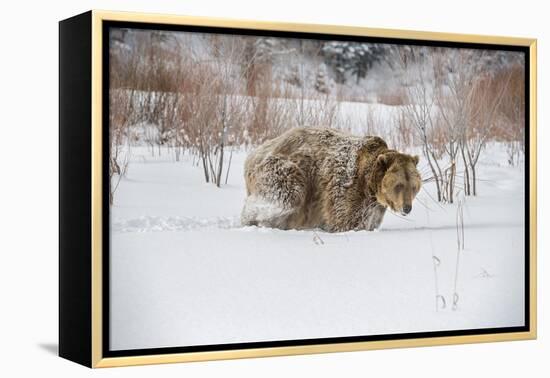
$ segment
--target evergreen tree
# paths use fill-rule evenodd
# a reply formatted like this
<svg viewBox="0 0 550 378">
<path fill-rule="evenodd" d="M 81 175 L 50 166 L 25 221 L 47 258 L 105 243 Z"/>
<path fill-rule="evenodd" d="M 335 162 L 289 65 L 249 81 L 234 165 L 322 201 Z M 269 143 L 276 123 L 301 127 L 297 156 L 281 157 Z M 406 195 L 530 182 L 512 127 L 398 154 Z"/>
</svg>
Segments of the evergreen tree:
<svg viewBox="0 0 550 378">
<path fill-rule="evenodd" d="M 386 45 L 374 44 L 358 44 L 355 49 L 355 54 L 353 62 L 352 70 L 352 74 L 356 76 L 356 82 L 359 83 L 360 79 L 365 78 L 372 65 L 383 58 L 387 50 Z"/>
<path fill-rule="evenodd" d="M 388 45 L 384 45 L 367 43 L 345 42 L 328 42 L 322 47 L 322 52 L 325 59 L 325 63 L 332 69 L 335 75 L 335 81 L 340 84 L 345 84 L 348 73 L 355 76 L 357 84 L 361 79 L 366 77 L 368 71 L 374 63 L 382 59 L 388 50 Z"/>
<path fill-rule="evenodd" d="M 353 65 L 353 61 L 355 54 L 354 46 L 349 42 L 344 42 L 334 41 L 332 42 L 328 42 L 323 46 L 322 51 L 327 66 L 331 67 L 335 75 L 335 81 L 339 84 L 344 84 L 346 81 L 346 73 L 350 70 Z"/>
</svg>

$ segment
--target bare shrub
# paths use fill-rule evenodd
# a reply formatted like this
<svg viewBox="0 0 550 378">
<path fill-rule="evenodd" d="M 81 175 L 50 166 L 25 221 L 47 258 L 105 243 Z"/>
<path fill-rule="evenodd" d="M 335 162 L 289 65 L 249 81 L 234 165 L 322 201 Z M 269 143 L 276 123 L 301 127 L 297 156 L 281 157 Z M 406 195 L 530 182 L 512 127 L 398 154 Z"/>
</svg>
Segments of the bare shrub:
<svg viewBox="0 0 550 378">
<path fill-rule="evenodd" d="M 495 76 L 495 80 L 503 80 L 503 76 L 509 75 L 508 85 L 503 94 L 498 110 L 498 118 L 496 122 L 496 126 L 492 131 L 492 138 L 505 143 L 508 157 L 508 163 L 511 165 L 517 165 L 525 152 L 525 71 L 522 65 L 516 64 L 507 71 L 499 73 Z"/>
<path fill-rule="evenodd" d="M 122 178 L 126 174 L 130 157 L 130 146 L 128 132 L 129 128 L 134 122 L 136 118 L 136 111 L 134 104 L 135 90 L 110 90 L 109 95 L 110 108 L 109 131 L 110 152 L 109 157 L 109 173 L 110 185 L 109 200 L 110 204 L 114 204 L 114 196 Z"/>
<path fill-rule="evenodd" d="M 472 107 L 474 108 L 472 117 L 465 132 L 464 144 L 468 159 L 468 163 L 472 177 L 472 194 L 477 196 L 477 186 L 476 167 L 482 151 L 493 132 L 496 127 L 499 108 L 510 81 L 511 74 L 507 74 L 504 78 L 487 75 L 478 78 L 473 86 L 473 96 Z"/>
<path fill-rule="evenodd" d="M 248 110 L 250 115 L 248 124 L 246 122 L 246 144 L 256 145 L 260 144 L 269 139 L 276 137 L 289 128 L 292 127 L 295 119 L 295 108 L 289 105 L 286 98 L 288 87 L 282 90 L 274 89 L 269 81 L 257 86 L 256 91 L 256 96 L 250 99 L 250 106 Z"/>
<path fill-rule="evenodd" d="M 407 75 L 404 77 L 407 82 L 405 86 L 406 90 L 407 98 L 406 104 L 402 107 L 402 115 L 407 121 L 414 131 L 415 137 L 418 141 L 421 147 L 423 155 L 427 162 L 431 172 L 431 177 L 427 180 L 435 182 L 437 193 L 437 198 L 439 202 L 444 202 L 447 198 L 443 186 L 444 177 L 440 162 L 441 157 L 440 150 L 443 139 L 440 134 L 440 129 L 434 121 L 434 113 L 436 112 L 433 95 L 431 90 L 433 81 L 433 72 L 430 65 L 404 65 Z"/>
<path fill-rule="evenodd" d="M 444 145 L 445 151 L 449 159 L 449 166 L 446 170 L 446 181 L 447 200 L 452 204 L 454 200 L 457 171 L 457 158 L 460 152 L 464 162 L 465 176 L 469 177 L 468 166 L 464 158 L 463 150 L 466 146 L 466 131 L 472 116 L 474 100 L 474 80 L 477 74 L 475 62 L 471 62 L 475 59 L 471 50 L 451 50 L 443 54 L 435 54 L 435 61 L 436 71 L 447 71 L 446 78 L 442 79 L 440 85 L 436 87 L 435 97 L 440 115 L 439 119 L 442 123 L 442 130 L 445 134 L 446 143 Z M 468 183 L 465 189 L 468 195 Z"/>
<path fill-rule="evenodd" d="M 406 104 L 408 100 L 406 89 L 402 87 L 397 87 L 399 88 L 394 88 L 383 93 L 379 93 L 377 96 L 377 103 L 392 106 L 401 106 Z"/>
<path fill-rule="evenodd" d="M 393 112 L 391 118 L 392 128 L 394 131 L 392 134 L 392 145 L 396 148 L 400 150 L 407 151 L 413 146 L 414 132 L 414 127 L 412 123 L 403 109 L 400 108 Z"/>
</svg>

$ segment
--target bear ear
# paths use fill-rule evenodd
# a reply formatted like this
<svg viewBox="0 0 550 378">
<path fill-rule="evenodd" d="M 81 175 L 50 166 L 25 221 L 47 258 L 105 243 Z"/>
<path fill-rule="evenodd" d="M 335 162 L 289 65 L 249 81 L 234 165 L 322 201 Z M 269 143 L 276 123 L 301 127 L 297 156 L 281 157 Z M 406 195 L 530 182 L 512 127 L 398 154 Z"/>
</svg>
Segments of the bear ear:
<svg viewBox="0 0 550 378">
<path fill-rule="evenodd" d="M 382 154 L 377 156 L 376 163 L 377 167 L 385 171 L 389 166 L 390 164 L 390 158 L 388 154 Z"/>
<path fill-rule="evenodd" d="M 419 162 L 419 157 L 420 156 L 416 155 L 414 157 L 413 155 L 413 160 L 415 164 L 415 166 L 417 166 Z"/>
</svg>

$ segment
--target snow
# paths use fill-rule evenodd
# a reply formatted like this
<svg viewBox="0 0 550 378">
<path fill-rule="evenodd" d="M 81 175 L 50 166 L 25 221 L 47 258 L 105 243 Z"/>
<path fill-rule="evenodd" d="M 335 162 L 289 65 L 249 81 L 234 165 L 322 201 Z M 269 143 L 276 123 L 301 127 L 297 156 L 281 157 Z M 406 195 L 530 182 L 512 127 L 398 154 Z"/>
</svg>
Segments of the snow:
<svg viewBox="0 0 550 378">
<path fill-rule="evenodd" d="M 433 201 L 435 187 L 429 182 L 420 192 L 408 217 L 387 213 L 378 232 L 361 231 L 330 234 L 319 230 L 295 231 L 240 226 L 240 217 L 246 196 L 242 174 L 246 151 L 234 152 L 228 184 L 221 188 L 205 183 L 201 167 L 193 166 L 192 157 L 186 154 L 179 163 L 165 147 L 161 156 L 153 156 L 146 147 L 133 147 L 127 177 L 122 179 L 111 211 L 110 294 L 110 347 L 115 350 L 365 335 L 520 326 L 524 325 L 524 232 L 524 168 L 507 166 L 504 147 L 493 142 L 484 153 L 478 168 L 478 197 L 464 197 L 465 250 L 461 252 L 457 283 L 458 302 L 456 308 L 452 307 L 457 254 L 457 203 L 442 205 Z M 440 294 L 445 298 L 446 307 L 436 306 L 436 279 Z M 440 262 L 434 275 L 434 255 Z M 420 165 L 420 171 L 427 172 L 427 167 Z"/>
<path fill-rule="evenodd" d="M 257 222 L 260 226 L 265 222 L 269 222 L 270 220 L 290 214 L 291 210 L 282 207 L 275 203 L 266 200 L 255 195 L 252 195 L 245 198 L 241 219 L 242 224 L 245 225 L 250 224 L 250 221 Z"/>
</svg>

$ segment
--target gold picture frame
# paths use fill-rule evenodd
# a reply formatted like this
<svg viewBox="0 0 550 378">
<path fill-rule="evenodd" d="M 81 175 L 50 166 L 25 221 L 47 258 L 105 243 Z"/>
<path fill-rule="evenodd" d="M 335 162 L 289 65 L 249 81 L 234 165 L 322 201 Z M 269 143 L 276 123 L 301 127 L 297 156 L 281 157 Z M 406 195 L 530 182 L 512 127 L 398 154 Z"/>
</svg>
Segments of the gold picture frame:
<svg viewBox="0 0 550 378">
<path fill-rule="evenodd" d="M 82 201 L 82 193 L 66 194 L 65 201 L 60 204 L 62 223 L 60 233 L 62 240 L 70 232 L 76 232 L 72 227 L 80 227 L 78 231 L 87 234 L 89 243 L 73 244 L 81 247 L 69 250 L 68 243 L 62 242 L 60 248 L 60 355 L 90 367 L 106 367 L 275 356 L 426 346 L 535 339 L 537 334 L 536 259 L 537 227 L 537 155 L 536 151 L 537 83 L 537 39 L 399 30 L 346 26 L 286 23 L 138 13 L 117 12 L 94 10 L 60 23 L 60 75 L 66 75 L 67 60 L 74 59 L 80 41 L 73 41 L 77 32 L 85 33 L 84 41 L 89 40 L 89 54 L 80 59 L 89 59 L 90 76 L 82 91 L 91 90 L 89 102 L 79 105 L 90 112 L 85 115 L 64 115 L 72 101 L 83 101 L 79 98 L 60 95 L 61 146 L 63 150 L 63 136 L 69 126 L 64 123 L 82 116 L 90 120 L 90 128 L 79 134 L 89 145 L 91 169 L 88 173 L 89 181 L 82 182 L 83 187 L 90 185 L 89 192 L 91 196 L 86 205 L 87 212 L 82 216 L 89 216 L 89 224 L 85 222 L 80 226 L 71 223 L 68 207 L 77 201 Z M 105 183 L 103 156 L 104 120 L 102 110 L 105 103 L 102 79 L 105 74 L 103 65 L 104 47 L 104 22 L 121 22 L 169 25 L 184 25 L 223 28 L 233 28 L 254 30 L 390 38 L 439 42 L 451 42 L 525 47 L 528 51 L 529 61 L 528 71 L 529 99 L 528 105 L 529 147 L 529 271 L 529 326 L 528 331 L 368 341 L 219 350 L 194 352 L 108 357 L 104 355 L 103 311 L 104 281 L 104 244 L 103 206 Z M 75 283 L 68 269 L 78 272 L 87 272 L 82 279 L 89 280 L 89 285 Z M 78 261 L 68 253 L 78 253 L 80 249 L 90 251 Z M 82 295 L 81 307 L 74 300 L 78 290 L 90 289 Z M 67 89 L 71 79 L 60 77 L 61 92 Z M 85 318 L 74 321 L 81 313 L 89 313 Z M 61 186 L 67 185 L 61 169 Z M 66 158 L 62 151 L 61 166 Z M 77 351 L 79 342 L 86 344 Z"/>
</svg>

